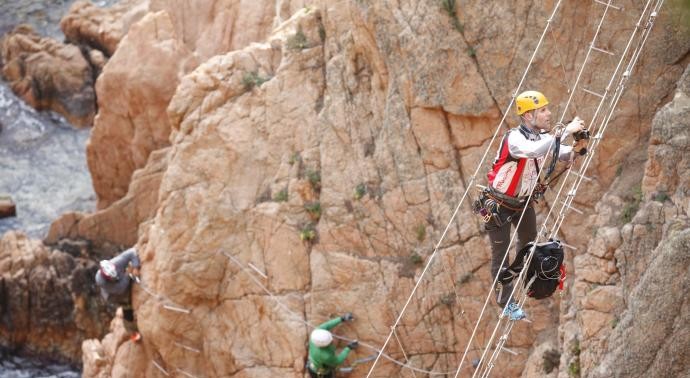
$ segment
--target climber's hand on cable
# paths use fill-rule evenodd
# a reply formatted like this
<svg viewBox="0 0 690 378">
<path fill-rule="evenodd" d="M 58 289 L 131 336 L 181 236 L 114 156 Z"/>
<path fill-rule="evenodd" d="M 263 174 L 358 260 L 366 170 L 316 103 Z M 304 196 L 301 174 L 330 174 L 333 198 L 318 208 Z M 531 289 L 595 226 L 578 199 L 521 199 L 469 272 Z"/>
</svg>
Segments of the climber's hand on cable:
<svg viewBox="0 0 690 378">
<path fill-rule="evenodd" d="M 576 158 L 579 156 L 584 156 L 587 152 L 587 148 L 588 140 L 584 139 L 583 139 L 576 141 L 572 147 L 571 159 L 571 163 Z"/>
<path fill-rule="evenodd" d="M 352 350 L 357 349 L 359 345 L 359 342 L 357 340 L 351 341 L 353 342 L 348 343 L 347 347 L 351 349 Z"/>
<path fill-rule="evenodd" d="M 588 130 L 586 129 L 584 129 L 573 134 L 573 139 L 577 142 L 584 140 L 588 140 L 590 138 L 590 134 Z"/>
<path fill-rule="evenodd" d="M 140 269 L 138 268 L 132 268 L 131 273 L 133 279 L 138 282 L 140 277 Z"/>
<path fill-rule="evenodd" d="M 351 312 L 348 312 L 341 316 L 341 320 L 345 322 L 346 322 L 354 320 L 354 316 L 353 315 Z"/>
<path fill-rule="evenodd" d="M 584 127 L 584 122 L 583 120 L 576 116 L 566 127 L 565 131 L 567 135 L 572 135 L 577 132 L 584 130 L 585 126 Z"/>
</svg>

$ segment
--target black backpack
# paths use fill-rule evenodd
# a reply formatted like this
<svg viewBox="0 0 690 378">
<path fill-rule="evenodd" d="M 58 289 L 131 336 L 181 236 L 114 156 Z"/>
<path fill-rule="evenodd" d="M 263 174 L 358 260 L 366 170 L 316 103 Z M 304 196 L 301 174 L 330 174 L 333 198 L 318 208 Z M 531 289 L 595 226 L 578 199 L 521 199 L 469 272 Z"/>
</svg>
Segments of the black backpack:
<svg viewBox="0 0 690 378">
<path fill-rule="evenodd" d="M 563 289 L 563 285 L 566 275 L 565 265 L 563 264 L 564 256 L 563 248 L 559 240 L 550 240 L 548 242 L 537 244 L 532 258 L 523 279 L 525 288 L 528 290 L 527 296 L 537 299 L 541 299 L 548 298 L 555 292 L 556 288 Z M 509 267 L 502 270 L 499 276 L 499 281 L 504 285 L 510 282 L 519 275 L 523 268 L 524 259 L 526 258 L 534 244 L 530 242 L 518 252 L 514 261 Z"/>
</svg>

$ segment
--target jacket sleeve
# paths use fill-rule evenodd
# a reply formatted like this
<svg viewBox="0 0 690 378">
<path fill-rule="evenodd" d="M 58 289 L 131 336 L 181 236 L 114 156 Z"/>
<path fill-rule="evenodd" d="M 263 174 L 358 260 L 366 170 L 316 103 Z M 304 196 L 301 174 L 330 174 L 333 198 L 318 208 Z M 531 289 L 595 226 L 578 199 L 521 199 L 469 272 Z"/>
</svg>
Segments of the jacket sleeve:
<svg viewBox="0 0 690 378">
<path fill-rule="evenodd" d="M 343 364 L 344 360 L 346 359 L 349 354 L 351 350 L 349 347 L 345 347 L 338 355 L 336 358 L 336 364 L 339 365 Z"/>
<path fill-rule="evenodd" d="M 337 317 L 325 322 L 318 326 L 319 329 L 330 330 L 342 322 L 342 321 L 341 317 Z"/>
<path fill-rule="evenodd" d="M 534 141 L 527 140 L 520 132 L 511 132 L 508 137 L 508 141 L 509 151 L 512 156 L 516 158 L 537 158 L 546 155 L 549 151 L 549 149 L 555 141 L 554 137 L 548 134 L 542 134 L 540 140 Z"/>
<path fill-rule="evenodd" d="M 351 350 L 349 347 L 345 347 L 337 356 L 334 351 L 328 352 L 321 362 L 323 365 L 328 366 L 335 368 L 343 363 L 349 354 Z"/>
<path fill-rule="evenodd" d="M 559 149 L 559 160 L 562 161 L 567 161 L 571 158 L 570 157 L 572 150 L 573 150 L 571 146 L 565 145 L 561 145 Z"/>
<path fill-rule="evenodd" d="M 140 261 L 137 254 L 136 248 L 132 247 L 121 253 L 117 258 L 118 262 L 115 265 L 126 267 L 130 262 L 133 268 L 140 268 Z"/>
<path fill-rule="evenodd" d="M 99 273 L 99 271 L 97 271 L 94 278 L 96 284 L 99 289 L 101 296 L 106 300 L 108 299 L 109 295 L 107 291 L 105 290 L 104 285 L 105 287 L 105 282 Z"/>
</svg>

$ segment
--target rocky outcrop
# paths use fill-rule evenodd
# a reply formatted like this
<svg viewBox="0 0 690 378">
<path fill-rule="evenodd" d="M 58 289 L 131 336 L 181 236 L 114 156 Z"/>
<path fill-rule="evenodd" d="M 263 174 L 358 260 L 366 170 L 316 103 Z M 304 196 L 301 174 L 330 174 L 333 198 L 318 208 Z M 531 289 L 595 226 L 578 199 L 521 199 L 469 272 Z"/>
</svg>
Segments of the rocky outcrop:
<svg viewBox="0 0 690 378">
<path fill-rule="evenodd" d="M 685 214 L 689 214 L 688 189 L 690 185 L 690 158 L 688 154 L 689 149 L 687 141 L 690 137 L 688 117 L 690 113 L 690 70 L 686 70 L 685 74 L 678 84 L 677 89 L 672 101 L 659 112 L 655 119 L 650 138 L 649 159 L 645 167 L 645 174 L 641 188 L 648 198 L 650 197 L 662 203 L 669 201 L 679 208 Z"/>
<path fill-rule="evenodd" d="M 243 48 L 254 42 L 263 42 L 281 22 L 288 19 L 293 14 L 308 5 L 304 0 L 284 0 L 276 2 L 267 1 L 245 2 L 239 2 L 232 0 L 182 1 L 178 3 L 173 3 L 163 0 L 149 0 L 150 4 L 149 10 L 153 12 L 164 11 L 170 16 L 177 34 L 188 50 L 193 52 L 200 63 L 216 55 Z"/>
<path fill-rule="evenodd" d="M 116 351 L 128 338 L 128 334 L 124 327 L 122 316 L 122 312 L 118 310 L 116 316 L 110 323 L 109 333 L 102 340 L 92 339 L 85 341 L 82 345 L 82 351 L 84 366 L 83 376 L 94 378 L 108 378 L 112 376 L 108 373 L 113 370 L 113 356 L 115 356 Z M 136 371 L 143 373 L 143 369 L 129 369 L 132 371 Z M 153 376 L 147 372 L 144 376 Z"/>
<path fill-rule="evenodd" d="M 341 331 L 370 345 L 381 345 L 413 285 L 424 258 L 429 256 L 490 137 L 507 97 L 532 49 L 515 47 L 532 41 L 548 11 L 517 5 L 476 9 L 471 6 L 459 17 L 460 27 L 435 3 L 399 4 L 335 2 L 321 7 L 306 7 L 275 29 L 266 42 L 208 59 L 181 80 L 168 107 L 171 149 L 168 165 L 160 184 L 158 211 L 143 236 L 144 281 L 162 298 L 139 293 L 135 302 L 144 339 L 143 350 L 133 354 L 128 342 L 109 355 L 113 364 L 94 369 L 94 374 L 122 375 L 117 366 L 140 366 L 146 371 L 155 371 L 153 361 L 166 370 L 214 376 L 294 376 L 302 374 L 308 327 L 346 309 L 354 312 L 359 320 Z M 400 342 L 390 345 L 386 352 L 417 367 L 438 371 L 454 370 L 488 289 L 487 247 L 477 219 L 464 217 L 451 226 L 434 264 L 397 330 Z M 495 369 L 505 376 L 519 376 L 535 340 L 547 340 L 531 360 L 529 374 L 541 374 L 538 360 L 551 360 L 551 375 L 567 373 L 554 349 L 558 299 L 528 303 L 533 323 L 516 325 L 507 346 L 521 355 L 499 360 Z M 627 124 L 640 124 L 636 132 L 642 140 L 649 129 L 650 114 L 660 102 L 637 92 L 638 100 L 624 100 L 621 111 L 628 117 L 614 119 L 610 139 L 601 148 L 614 159 L 635 149 L 638 139 L 618 137 Z M 602 287 L 587 298 L 575 319 L 592 325 L 587 336 L 592 346 L 610 322 L 603 311 L 621 311 L 623 293 L 615 287 Z M 592 19 L 598 11 L 565 6 L 555 42 L 547 42 L 545 54 L 555 56 L 559 51 L 579 51 L 587 29 L 574 21 Z M 653 56 L 638 80 L 643 83 L 654 77 L 661 93 L 668 93 L 682 69 L 675 54 L 688 48 L 678 41 L 677 49 Z M 620 271 L 611 260 L 624 237 L 604 228 L 598 238 L 605 251 L 596 250 L 593 260 L 575 263 L 608 269 L 600 278 L 592 268 L 592 279 L 612 285 Z M 554 104 L 565 101 L 560 67 L 543 68 L 544 73 L 531 83 L 549 93 Z M 584 193 L 583 202 L 595 203 L 611 182 L 607 177 L 616 167 L 604 162 L 595 168 L 596 184 Z M 383 361 L 374 373 L 380 376 L 404 375 L 398 366 Z M 625 40 L 611 23 L 603 45 L 618 46 Z M 566 240 L 578 240 L 584 228 L 582 219 L 569 224 Z M 522 20 L 480 26 L 481 17 Z M 572 55 L 564 65 L 571 72 L 584 57 Z M 605 75 L 590 74 L 590 85 L 605 84 Z M 480 327 L 480 344 L 494 326 L 488 322 Z M 167 10 L 172 26 L 183 23 L 179 14 Z M 203 38 L 183 41 L 186 49 L 194 50 Z M 260 281 L 276 296 L 268 296 L 247 274 Z M 589 104 L 583 93 L 575 101 Z M 171 303 L 189 313 L 169 309 Z M 524 29 L 518 34 L 513 29 L 517 23 Z M 462 375 L 472 371 L 466 362 Z M 592 70 L 606 66 L 599 60 Z M 469 358 L 479 355 L 472 347 Z"/>
<path fill-rule="evenodd" d="M 621 197 L 609 193 L 597 207 L 598 215 L 592 222 L 597 230 L 585 253 L 575 258 L 576 275 L 571 306 L 562 327 L 564 351 L 561 361 L 561 378 L 573 373 L 588 377 L 605 377 L 610 376 L 633 377 L 656 376 L 661 370 L 669 377 L 681 376 L 687 370 L 688 356 L 683 354 L 681 345 L 688 342 L 687 334 L 680 325 L 688 322 L 687 302 L 684 294 L 687 289 L 688 243 L 687 183 L 683 181 L 690 171 L 690 164 L 686 157 L 688 153 L 688 121 L 690 86 L 690 68 L 680 80 L 672 101 L 661 109 L 654 119 L 645 170 L 641 171 L 631 164 L 630 171 L 623 171 L 614 186 L 614 191 L 628 194 Z"/>
<path fill-rule="evenodd" d="M 76 2 L 61 22 L 61 27 L 68 43 L 61 43 L 50 38 L 38 36 L 28 25 L 21 26 L 4 36 L 1 43 L 0 56 L 3 77 L 9 82 L 14 92 L 37 110 L 53 110 L 63 115 L 73 124 L 79 126 L 91 126 L 96 112 L 96 97 L 94 85 L 108 58 L 115 50 L 120 40 L 128 30 L 129 25 L 143 16 L 147 10 L 148 3 L 142 0 L 128 0 L 106 9 L 85 1 Z"/>
<path fill-rule="evenodd" d="M 101 8 L 88 1 L 81 0 L 73 3 L 68 13 L 60 22 L 60 27 L 69 43 L 87 46 L 91 49 L 100 51 L 109 57 L 113 55 L 120 41 L 127 32 L 130 26 L 148 12 L 148 1 L 140 0 L 127 0 L 121 1 L 109 8 Z"/>
<path fill-rule="evenodd" d="M 169 145 L 170 123 L 166 114 L 166 109 L 182 76 L 188 73 L 200 63 L 214 55 L 243 47 L 250 43 L 264 40 L 272 29 L 273 16 L 277 10 L 286 18 L 296 6 L 286 2 L 277 8 L 270 2 L 241 3 L 226 0 L 200 1 L 184 1 L 178 4 L 165 1 L 149 1 L 149 14 L 132 25 L 100 77 L 97 86 L 99 112 L 87 151 L 89 165 L 98 199 L 98 208 L 102 210 L 125 195 L 133 172 L 144 166 L 150 152 Z M 89 13 L 78 9 L 93 9 L 85 5 L 75 5 L 74 18 L 88 29 L 95 29 L 86 17 Z M 94 32 L 82 32 L 86 38 Z"/>
<path fill-rule="evenodd" d="M 98 208 L 103 209 L 125 195 L 133 172 L 145 164 L 151 151 L 167 146 L 170 128 L 165 109 L 177 85 L 179 72 L 184 72 L 185 61 L 190 54 L 177 39 L 169 16 L 164 12 L 148 14 L 140 21 L 131 27 L 126 37 L 120 42 L 120 46 L 105 67 L 96 85 L 99 101 L 99 109 L 87 148 L 87 159 L 98 198 Z"/>
<path fill-rule="evenodd" d="M 94 247 L 106 249 L 110 246 L 118 246 L 122 249 L 135 244 L 140 236 L 139 231 L 140 226 L 153 218 L 158 207 L 158 191 L 163 173 L 167 167 L 168 149 L 161 149 L 150 154 L 148 163 L 145 167 L 134 172 L 127 195 L 105 209 L 89 214 L 74 212 L 66 213 L 52 223 L 47 235 L 44 239 L 44 244 L 55 245 L 62 239 L 75 240 L 88 240 Z"/>
<path fill-rule="evenodd" d="M 53 110 L 65 116 L 72 124 L 80 126 L 91 126 L 96 109 L 95 93 L 93 88 L 94 78 L 91 65 L 86 60 L 77 46 L 63 44 L 49 38 L 45 38 L 35 34 L 31 28 L 25 25 L 17 27 L 14 31 L 4 36 L 0 42 L 0 62 L 2 62 L 2 75 L 16 94 L 33 107 L 40 110 Z"/>
<path fill-rule="evenodd" d="M 7 217 L 12 217 L 16 216 L 16 206 L 14 202 L 11 197 L 7 196 L 0 196 L 0 219 Z"/>
<path fill-rule="evenodd" d="M 189 316 L 167 310 L 154 298 L 141 296 L 139 324 L 146 340 L 153 340 L 145 354 L 116 353 L 111 370 L 126 364 L 144 365 L 153 360 L 167 369 L 217 376 L 259 374 L 253 366 L 262 366 L 269 375 L 301 373 L 306 330 L 291 324 L 302 319 L 314 323 L 347 308 L 363 316 L 350 332 L 372 345 L 384 336 L 394 319 L 392 315 L 411 288 L 418 265 L 413 262 L 426 254 L 452 210 L 444 199 L 457 197 L 462 179 L 458 158 L 476 159 L 477 149 L 491 136 L 480 127 L 497 120 L 499 114 L 492 101 L 477 102 L 470 97 L 443 98 L 442 93 L 455 93 L 464 88 L 445 88 L 440 71 L 407 78 L 412 57 L 434 62 L 434 50 L 425 50 L 439 41 L 402 39 L 411 45 L 380 52 L 376 43 L 389 47 L 402 31 L 376 33 L 375 41 L 357 7 L 331 7 L 327 18 L 318 10 L 306 9 L 276 31 L 266 43 L 212 58 L 182 80 L 169 108 L 172 131 L 171 159 L 161 184 L 160 209 L 146 237 L 144 275 L 156 291 L 171 294 L 171 301 L 195 308 Z M 474 325 L 458 308 L 465 298 L 479 297 L 486 291 L 486 257 L 475 219 L 454 226 L 440 255 L 449 263 L 434 274 L 447 279 L 425 283 L 421 296 L 427 300 L 408 314 L 400 331 L 403 340 L 417 341 L 404 347 L 413 364 L 434 370 L 452 369 L 455 351 L 440 359 L 435 351 L 466 339 Z M 533 305 L 534 326 L 516 328 L 509 346 L 524 353 L 529 350 L 534 336 L 557 321 L 551 302 Z M 245 272 L 221 255 L 219 249 L 265 273 L 267 286 L 300 317 L 274 315 L 274 303 L 249 282 Z M 387 10 L 371 4 L 364 12 L 395 31 L 396 24 Z M 245 333 L 242 319 L 258 312 L 266 314 L 258 320 L 262 334 Z M 275 348 L 244 350 L 277 333 L 284 336 Z M 519 375 L 523 364 L 514 360 L 496 367 L 509 376 Z M 355 27 L 345 32 L 334 20 L 339 11 L 350 16 Z M 468 277 L 461 298 L 453 299 L 455 277 Z M 473 56 L 454 54 L 461 67 L 475 68 Z M 399 374 L 398 368 L 387 363 L 378 373 L 387 376 Z M 213 341 L 213 334 L 233 334 L 232 341 Z M 442 104 L 447 102 L 454 113 L 448 116 Z M 353 280 L 351 271 L 365 272 Z M 303 296 L 287 295 L 294 291 L 308 293 Z M 471 85 L 459 79 L 453 85 Z M 160 325 L 175 324 L 174 330 Z M 196 264 L 184 264 L 191 258 Z"/>
<path fill-rule="evenodd" d="M 298 2 L 242 4 L 211 0 L 203 2 L 149 2 L 149 13 L 130 27 L 97 82 L 100 110 L 89 147 L 89 162 L 102 210 L 92 216 L 68 215 L 55 224 L 49 240 L 73 237 L 131 240 L 137 229 L 145 291 L 137 287 L 134 298 L 143 343 L 123 342 L 117 321 L 104 341 L 90 340 L 82 345 L 85 372 L 92 376 L 127 377 L 125 367 L 151 376 L 166 373 L 199 376 L 303 376 L 308 328 L 348 309 L 354 312 L 358 321 L 341 327 L 337 332 L 363 341 L 355 357 L 367 356 L 383 343 L 442 233 L 446 236 L 385 353 L 423 370 L 454 372 L 487 295 L 489 283 L 487 242 L 478 219 L 465 207 L 446 231 L 445 227 L 489 142 L 508 100 L 550 11 L 538 2 L 524 1 L 487 7 L 478 3 L 447 10 L 438 2 L 381 2 L 321 1 L 307 7 Z M 564 376 L 589 372 L 608 349 L 607 336 L 629 304 L 626 299 L 652 258 L 631 262 L 663 241 L 666 211 L 653 204 L 636 213 L 644 198 L 631 188 L 642 180 L 641 164 L 613 179 L 620 162 L 633 156 L 648 139 L 652 114 L 670 94 L 685 65 L 689 42 L 679 31 L 653 34 L 642 65 L 609 128 L 591 175 L 595 181 L 579 195 L 576 205 L 586 213 L 567 218 L 562 238 L 582 251 L 569 266 L 575 266 L 571 296 L 527 303 L 532 323 L 517 323 L 506 346 L 519 355 L 498 359 L 495 371 L 506 377 Z M 555 34 L 548 37 L 527 83 L 547 93 L 554 108 L 568 100 L 566 89 L 584 58 L 584 50 L 602 7 L 567 3 L 558 15 Z M 597 45 L 613 50 L 622 46 L 631 25 L 626 13 L 612 13 Z M 472 374 L 471 363 L 492 331 L 498 310 L 491 303 L 460 376 Z M 585 87 L 595 90 L 605 87 L 611 62 L 598 57 L 584 76 Z M 576 94 L 570 113 L 591 114 L 596 104 L 585 92 Z M 400 366 L 383 359 L 373 375 L 387 377 L 407 375 Z M 260 20 L 254 44 L 239 37 L 244 20 Z M 139 187 L 136 170 L 146 164 L 152 184 Z M 110 230 L 106 223 L 129 216 L 139 205 L 147 208 Z M 659 177 L 670 177 L 670 167 L 659 162 Z M 628 0 L 625 12 L 639 11 L 640 5 Z M 368 366 L 359 366 L 352 376 L 364 376 Z M 556 328 L 560 317 L 564 325 L 558 339 Z M 165 157 L 151 155 L 163 147 Z"/>
<path fill-rule="evenodd" d="M 100 337 L 105 333 L 108 320 L 111 317 L 103 303 L 99 302 L 93 279 L 97 266 L 93 261 L 82 257 L 88 252 L 83 248 L 72 248 L 69 253 L 45 247 L 38 241 L 31 240 L 21 233 L 7 232 L 0 241 L 0 343 L 4 347 L 60 359 L 66 359 L 75 364 L 81 360 L 81 341 L 88 338 Z"/>
<path fill-rule="evenodd" d="M 602 359 L 595 364 L 589 365 L 592 378 L 617 376 L 626 377 L 644 377 L 661 375 L 671 377 L 681 377 L 686 375 L 690 368 L 690 353 L 686 347 L 690 342 L 690 335 L 687 331 L 687 325 L 690 318 L 690 304 L 685 294 L 690 286 L 688 271 L 690 264 L 690 225 L 686 218 L 681 221 L 675 220 L 670 222 L 671 227 L 668 237 L 653 251 L 650 263 L 628 299 L 628 306 L 608 341 L 608 346 Z"/>
</svg>

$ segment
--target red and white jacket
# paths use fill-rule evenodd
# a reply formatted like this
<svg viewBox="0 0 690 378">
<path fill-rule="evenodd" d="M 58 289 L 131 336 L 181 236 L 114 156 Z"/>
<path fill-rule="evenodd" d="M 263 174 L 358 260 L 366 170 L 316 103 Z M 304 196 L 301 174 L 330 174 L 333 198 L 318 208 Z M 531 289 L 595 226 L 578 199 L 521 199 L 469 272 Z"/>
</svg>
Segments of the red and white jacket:
<svg viewBox="0 0 690 378">
<path fill-rule="evenodd" d="M 556 138 L 547 133 L 541 134 L 528 128 L 524 124 L 510 130 L 504 136 L 492 167 L 488 174 L 488 182 L 490 187 L 503 194 L 521 199 L 529 196 L 533 188 L 537 183 L 539 175 L 539 170 Z M 569 160 L 573 148 L 562 144 L 559 148 L 559 160 Z"/>
</svg>

